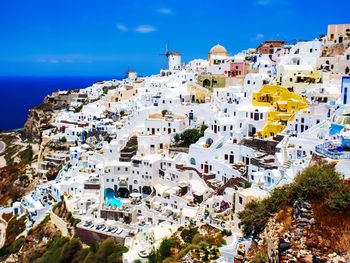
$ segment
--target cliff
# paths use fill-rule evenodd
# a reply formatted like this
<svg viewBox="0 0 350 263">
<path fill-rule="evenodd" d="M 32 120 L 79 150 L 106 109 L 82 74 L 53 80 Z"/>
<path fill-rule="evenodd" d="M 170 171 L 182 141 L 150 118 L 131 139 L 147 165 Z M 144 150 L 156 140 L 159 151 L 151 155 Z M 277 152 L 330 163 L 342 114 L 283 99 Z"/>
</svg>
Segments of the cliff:
<svg viewBox="0 0 350 263">
<path fill-rule="evenodd" d="M 254 243 L 246 257 L 244 262 L 347 262 L 350 258 L 350 182 L 335 171 L 333 164 L 322 164 L 308 167 L 303 173 L 298 175 L 293 183 L 273 190 L 267 199 L 249 202 L 239 215 L 243 224 L 243 231 L 246 237 L 253 237 Z"/>
<path fill-rule="evenodd" d="M 21 132 L 22 137 L 31 141 L 34 141 L 39 142 L 41 139 L 41 133 L 42 131 L 51 127 L 51 123 L 53 122 L 55 117 L 55 113 L 53 109 L 49 103 L 44 102 L 43 104 L 33 109 L 29 110 L 28 117 L 26 122 Z"/>
</svg>

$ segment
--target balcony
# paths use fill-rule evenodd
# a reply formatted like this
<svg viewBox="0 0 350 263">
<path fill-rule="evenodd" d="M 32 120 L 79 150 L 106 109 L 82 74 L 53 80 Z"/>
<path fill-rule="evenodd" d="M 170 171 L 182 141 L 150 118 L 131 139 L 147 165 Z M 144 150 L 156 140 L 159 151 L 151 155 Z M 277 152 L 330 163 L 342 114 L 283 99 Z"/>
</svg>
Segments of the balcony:
<svg viewBox="0 0 350 263">
<path fill-rule="evenodd" d="M 335 143 L 333 142 L 327 142 L 316 146 L 315 148 L 316 152 L 325 156 L 331 159 L 339 160 L 344 159 L 350 159 L 350 151 L 344 151 L 344 149 Z"/>
</svg>

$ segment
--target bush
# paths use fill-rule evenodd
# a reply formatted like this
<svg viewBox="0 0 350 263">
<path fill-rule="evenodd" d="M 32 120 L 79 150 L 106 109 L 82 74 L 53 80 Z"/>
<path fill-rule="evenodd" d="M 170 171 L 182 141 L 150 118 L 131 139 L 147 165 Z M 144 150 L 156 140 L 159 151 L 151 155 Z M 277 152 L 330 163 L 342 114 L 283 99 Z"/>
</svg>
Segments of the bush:
<svg viewBox="0 0 350 263">
<path fill-rule="evenodd" d="M 181 138 L 183 141 L 184 146 L 188 147 L 192 144 L 196 143 L 202 136 L 199 130 L 197 129 L 187 129 L 181 134 Z"/>
<path fill-rule="evenodd" d="M 12 243 L 1 248 L 0 251 L 0 257 L 1 257 L 16 253 L 20 250 L 23 245 L 25 241 L 25 238 L 22 236 L 17 239 Z"/>
<path fill-rule="evenodd" d="M 66 143 L 67 142 L 67 138 L 64 136 L 60 138 L 59 141 L 63 143 Z"/>
<path fill-rule="evenodd" d="M 22 163 L 27 164 L 31 164 L 31 161 L 32 163 L 34 153 L 31 145 L 28 145 L 26 149 L 19 153 L 20 158 L 21 158 Z"/>
<path fill-rule="evenodd" d="M 181 236 L 184 241 L 184 242 L 188 243 L 192 243 L 193 237 L 197 234 L 199 234 L 198 228 L 193 228 L 189 227 L 191 228 L 186 228 L 182 230 L 180 236 L 181 234 Z"/>
<path fill-rule="evenodd" d="M 69 241 L 69 238 L 60 236 L 56 236 L 48 242 L 47 246 L 47 250 L 40 259 L 39 263 L 40 262 L 59 262 L 60 256 L 61 255 L 63 246 Z"/>
<path fill-rule="evenodd" d="M 317 200 L 321 201 L 328 197 L 330 191 L 337 191 L 340 186 L 340 174 L 337 173 L 332 165 L 326 164 L 318 166 L 311 166 L 307 168 L 295 178 L 295 183 L 294 181 L 293 187 L 295 197 L 305 200 Z"/>
<path fill-rule="evenodd" d="M 232 236 L 232 231 L 230 230 L 223 229 L 222 234 L 224 236 Z"/>
<path fill-rule="evenodd" d="M 82 249 L 82 245 L 81 241 L 75 238 L 72 239 L 64 245 L 60 256 L 60 263 L 68 263 L 72 262 L 77 253 Z"/>
<path fill-rule="evenodd" d="M 350 189 L 346 188 L 344 188 L 334 194 L 327 202 L 326 204 L 329 209 L 340 211 L 346 211 L 350 209 Z"/>
<path fill-rule="evenodd" d="M 112 239 L 107 239 L 98 244 L 93 246 L 88 249 L 83 249 L 82 244 L 80 240 L 75 238 L 69 239 L 65 237 L 57 236 L 48 242 L 46 252 L 40 257 L 39 255 L 39 262 L 58 262 L 60 263 L 71 262 L 75 263 L 80 262 L 93 263 L 100 262 L 113 263 L 122 262 L 122 254 L 129 250 Z"/>
<path fill-rule="evenodd" d="M 171 254 L 171 248 L 172 248 L 176 246 L 176 242 L 174 240 L 166 238 L 161 243 L 159 249 L 159 253 L 162 259 L 163 259 L 170 256 Z"/>
<path fill-rule="evenodd" d="M 238 214 L 242 224 L 243 224 L 243 232 L 247 237 L 252 235 L 255 239 L 263 230 L 267 222 L 271 215 L 279 211 L 279 210 L 292 202 L 292 195 L 291 191 L 290 186 L 284 186 L 282 187 L 278 187 L 274 189 L 269 197 L 262 200 L 253 200 L 247 204 L 244 209 Z"/>
<path fill-rule="evenodd" d="M 197 244 L 201 242 L 201 240 L 202 242 L 204 238 L 201 234 L 197 233 L 199 234 L 195 234 L 192 239 L 192 244 Z"/>
<path fill-rule="evenodd" d="M 257 254 L 256 252 L 250 262 L 253 263 L 264 263 L 269 262 L 268 256 L 266 252 L 267 251 L 258 251 Z"/>
<path fill-rule="evenodd" d="M 345 187 L 340 175 L 335 170 L 333 165 L 328 164 L 324 164 L 319 166 L 311 166 L 306 169 L 296 177 L 294 183 L 280 187 L 274 189 L 269 197 L 262 200 L 254 200 L 247 204 L 246 205 L 243 211 L 238 214 L 242 224 L 243 224 L 243 232 L 245 236 L 252 236 L 255 238 L 262 232 L 269 218 L 286 206 L 291 206 L 296 200 L 317 201 L 317 202 L 321 201 L 326 202 L 327 207 L 334 210 L 343 211 L 343 212 L 350 208 L 350 192 L 349 188 Z"/>
</svg>

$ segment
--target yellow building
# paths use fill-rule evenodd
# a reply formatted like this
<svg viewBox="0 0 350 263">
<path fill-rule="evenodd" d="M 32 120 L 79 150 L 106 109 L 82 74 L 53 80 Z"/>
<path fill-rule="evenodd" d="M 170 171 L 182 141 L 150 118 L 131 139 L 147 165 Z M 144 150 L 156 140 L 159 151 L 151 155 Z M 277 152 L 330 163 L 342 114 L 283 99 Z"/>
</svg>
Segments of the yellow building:
<svg viewBox="0 0 350 263">
<path fill-rule="evenodd" d="M 265 125 L 261 131 L 257 132 L 256 136 L 264 137 L 268 137 L 273 136 L 281 132 L 286 126 L 288 121 L 291 121 L 294 117 L 295 113 L 300 110 L 307 108 L 309 105 L 306 99 L 300 95 L 290 91 L 286 88 L 282 86 L 276 85 L 264 85 L 259 91 L 253 93 L 252 104 L 255 106 L 260 106 L 271 107 L 271 108 L 268 114 L 268 119 Z"/>
<path fill-rule="evenodd" d="M 196 84 L 190 84 L 192 85 L 188 85 L 187 89 L 190 95 L 192 104 L 193 103 L 202 103 L 209 102 L 211 98 L 211 91 Z"/>
</svg>

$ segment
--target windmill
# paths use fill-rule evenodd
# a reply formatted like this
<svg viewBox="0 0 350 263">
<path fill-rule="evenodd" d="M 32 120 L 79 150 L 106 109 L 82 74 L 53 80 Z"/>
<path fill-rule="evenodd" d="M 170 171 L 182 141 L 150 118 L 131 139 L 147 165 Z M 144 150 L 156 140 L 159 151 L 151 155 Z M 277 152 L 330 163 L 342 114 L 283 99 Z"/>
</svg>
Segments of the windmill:
<svg viewBox="0 0 350 263">
<path fill-rule="evenodd" d="M 124 72 L 125 76 L 124 74 L 125 78 L 128 78 L 130 70 L 130 66 L 128 66 L 126 70 Z"/>
<path fill-rule="evenodd" d="M 167 57 L 166 58 L 166 63 L 168 69 L 169 66 L 169 57 L 172 53 L 171 51 L 170 53 L 169 45 L 167 41 L 165 48 L 165 53 L 161 54 L 158 55 L 163 56 Z"/>
</svg>

